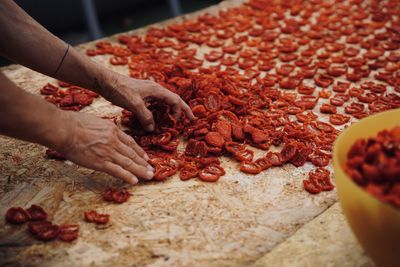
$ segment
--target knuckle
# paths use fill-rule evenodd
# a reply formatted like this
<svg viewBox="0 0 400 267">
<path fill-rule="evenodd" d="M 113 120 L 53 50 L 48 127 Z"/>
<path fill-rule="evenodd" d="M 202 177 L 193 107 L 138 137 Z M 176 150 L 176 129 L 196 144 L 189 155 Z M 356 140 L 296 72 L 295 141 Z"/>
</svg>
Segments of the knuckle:
<svg viewBox="0 0 400 267">
<path fill-rule="evenodd" d="M 92 167 L 94 170 L 103 171 L 106 169 L 105 166 L 104 161 L 101 161 L 97 160 L 93 162 L 92 163 Z"/>
<path fill-rule="evenodd" d="M 132 139 L 128 140 L 128 145 L 131 147 L 136 147 L 137 146 L 136 142 Z"/>
<path fill-rule="evenodd" d="M 133 162 L 131 160 L 127 159 L 123 161 L 125 162 L 122 163 L 122 166 L 125 170 L 126 169 L 132 166 Z"/>
<path fill-rule="evenodd" d="M 147 85 L 156 86 L 158 86 L 158 84 L 153 81 L 149 80 L 147 80 L 145 81 Z"/>
<path fill-rule="evenodd" d="M 111 131 L 113 135 L 113 136 L 117 136 L 120 130 L 118 127 L 114 126 L 113 127 L 111 130 Z"/>
<path fill-rule="evenodd" d="M 150 112 L 143 115 L 143 120 L 148 123 L 151 123 L 153 119 L 153 117 Z"/>
<path fill-rule="evenodd" d="M 107 131 L 104 134 L 106 139 L 108 143 L 110 143 L 115 140 L 115 136 L 116 132 L 115 134 L 114 130 L 111 129 Z"/>
<path fill-rule="evenodd" d="M 99 158 L 99 160 L 102 160 L 109 157 L 113 151 L 111 147 L 108 145 L 102 145 L 96 152 L 96 154 Z"/>
<path fill-rule="evenodd" d="M 136 153 L 132 152 L 130 156 L 133 161 L 134 159 L 134 161 L 138 160 L 138 155 Z"/>
<path fill-rule="evenodd" d="M 180 103 L 180 98 L 178 96 L 174 95 L 172 95 L 171 98 L 171 103 L 172 105 L 176 105 Z"/>
<path fill-rule="evenodd" d="M 132 105 L 134 106 L 132 107 L 138 108 L 143 105 L 143 101 L 139 98 L 137 97 L 135 97 L 130 100 Z"/>
</svg>

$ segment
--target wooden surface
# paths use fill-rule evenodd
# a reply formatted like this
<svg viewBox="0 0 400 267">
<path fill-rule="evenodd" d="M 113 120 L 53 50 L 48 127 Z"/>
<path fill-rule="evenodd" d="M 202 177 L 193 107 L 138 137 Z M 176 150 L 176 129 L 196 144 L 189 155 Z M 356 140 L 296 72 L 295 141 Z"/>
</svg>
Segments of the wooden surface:
<svg viewBox="0 0 400 267">
<path fill-rule="evenodd" d="M 238 171 L 238 163 L 223 158 L 223 165 L 227 172 L 216 184 L 210 184 L 192 180 L 183 183 L 177 176 L 160 183 L 143 183 L 129 189 L 133 195 L 129 202 L 122 205 L 107 204 L 100 199 L 99 193 L 110 185 L 117 186 L 123 184 L 107 175 L 82 168 L 68 162 L 60 162 L 44 159 L 45 148 L 0 136 L 0 194 L 3 198 L 0 204 L 0 211 L 11 205 L 27 206 L 34 202 L 52 203 L 55 223 L 69 222 L 81 224 L 81 237 L 72 244 L 56 242 L 46 243 L 36 242 L 26 237 L 25 229 L 17 229 L 14 234 L 19 238 L 8 238 L 10 229 L 4 225 L 3 217 L 0 218 L 0 265 L 31 266 L 144 266 L 237 266 L 250 265 L 256 262 L 256 266 L 321 266 L 329 260 L 329 266 L 372 266 L 371 262 L 364 255 L 345 222 L 337 201 L 336 191 L 326 192 L 316 195 L 311 195 L 303 190 L 302 181 L 312 167 L 309 163 L 299 169 L 288 165 L 281 168 L 274 168 L 255 176 L 249 176 Z M 14 65 L 1 69 L 7 76 L 29 92 L 37 93 L 44 84 L 53 80 L 20 66 Z M 83 223 L 82 212 L 93 208 L 111 214 L 112 225 L 105 229 L 95 229 L 95 225 Z M 83 111 L 103 115 L 119 114 L 120 109 L 111 105 L 102 98 Z M 111 67 L 107 56 L 94 58 L 100 63 L 127 75 L 126 67 Z M 242 1 L 227 1 L 218 6 L 211 7 L 206 11 L 212 13 L 229 6 L 237 5 Z M 84 49 L 94 45 L 90 43 L 78 47 Z M 207 47 L 200 47 L 199 54 L 207 51 Z M 115 36 L 106 39 L 115 43 Z M 185 17 L 196 17 L 198 12 Z M 135 32 L 141 34 L 146 29 L 141 29 Z M 158 25 L 167 25 L 170 21 Z"/>
</svg>

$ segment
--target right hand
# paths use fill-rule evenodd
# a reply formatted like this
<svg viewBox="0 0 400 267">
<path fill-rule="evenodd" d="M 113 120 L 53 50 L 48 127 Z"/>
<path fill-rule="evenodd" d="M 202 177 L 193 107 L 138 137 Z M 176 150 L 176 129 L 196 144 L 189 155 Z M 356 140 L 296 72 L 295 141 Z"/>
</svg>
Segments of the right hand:
<svg viewBox="0 0 400 267">
<path fill-rule="evenodd" d="M 70 112 L 62 112 L 64 118 L 60 121 L 64 130 L 64 136 L 60 138 L 60 142 L 54 145 L 54 149 L 63 154 L 69 160 L 79 165 L 95 170 L 104 172 L 123 180 L 131 184 L 137 184 L 139 179 L 151 180 L 154 175 L 154 168 L 147 163 L 148 157 L 144 150 L 135 142 L 133 138 L 123 132 L 112 122 L 89 114 Z"/>
<path fill-rule="evenodd" d="M 138 119 L 145 130 L 150 132 L 155 129 L 155 124 L 152 113 L 147 108 L 145 104 L 148 100 L 157 99 L 171 106 L 171 112 L 175 119 L 179 120 L 183 111 L 191 121 L 195 118 L 189 106 L 176 94 L 170 91 L 153 81 L 149 80 L 142 80 L 124 76 L 114 72 L 109 72 L 104 79 L 105 81 L 103 85 L 98 84 L 98 89 L 102 96 L 114 104 L 131 111 Z"/>
</svg>

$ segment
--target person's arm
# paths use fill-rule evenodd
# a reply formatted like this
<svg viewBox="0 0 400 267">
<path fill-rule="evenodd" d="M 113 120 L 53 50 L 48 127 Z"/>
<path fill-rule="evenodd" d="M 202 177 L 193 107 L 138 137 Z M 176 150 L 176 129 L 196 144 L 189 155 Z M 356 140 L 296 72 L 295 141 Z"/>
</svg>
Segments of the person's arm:
<svg viewBox="0 0 400 267">
<path fill-rule="evenodd" d="M 14 61 L 32 69 L 60 80 L 89 89 L 94 90 L 113 103 L 134 112 L 146 130 L 152 131 L 154 127 L 154 122 L 152 114 L 146 107 L 144 102 L 145 98 L 158 98 L 171 105 L 174 115 L 178 120 L 182 109 L 190 119 L 194 117 L 188 105 L 178 96 L 154 82 L 135 79 L 127 77 L 107 69 L 91 60 L 86 56 L 69 47 L 68 53 L 59 69 L 60 63 L 67 49 L 67 45 L 49 32 L 39 24 L 11 0 L 1 0 L 0 5 L 0 50 L 0 54 Z"/>
<path fill-rule="evenodd" d="M 145 161 L 149 158 L 144 151 L 136 144 L 134 140 L 123 132 L 112 122 L 92 115 L 61 110 L 39 97 L 24 91 L 0 73 L 0 134 L 43 145 L 54 149 L 63 154 L 68 159 L 82 166 L 105 172 L 115 177 L 122 179 L 131 184 L 136 184 L 139 178 L 152 179 L 154 169 Z"/>
</svg>

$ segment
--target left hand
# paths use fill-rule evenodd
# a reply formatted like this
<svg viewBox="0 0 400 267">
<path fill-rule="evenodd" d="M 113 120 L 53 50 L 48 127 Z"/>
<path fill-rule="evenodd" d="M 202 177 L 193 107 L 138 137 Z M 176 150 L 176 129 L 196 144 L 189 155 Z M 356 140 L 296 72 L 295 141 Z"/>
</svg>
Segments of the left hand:
<svg viewBox="0 0 400 267">
<path fill-rule="evenodd" d="M 155 128 L 155 124 L 152 113 L 145 107 L 145 101 L 151 99 L 158 99 L 163 101 L 167 104 L 171 106 L 174 118 L 178 120 L 181 116 L 182 110 L 191 121 L 195 118 L 189 106 L 176 94 L 164 88 L 155 82 L 148 80 L 143 80 L 127 77 L 119 74 L 115 74 L 107 78 L 105 84 L 99 84 L 100 89 L 99 92 L 108 100 L 114 104 L 133 112 L 138 118 L 143 127 L 148 131 L 153 131 Z"/>
</svg>

